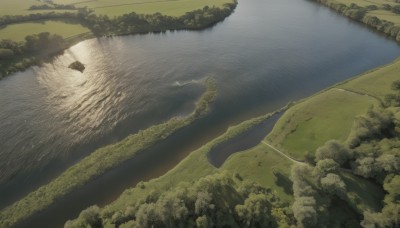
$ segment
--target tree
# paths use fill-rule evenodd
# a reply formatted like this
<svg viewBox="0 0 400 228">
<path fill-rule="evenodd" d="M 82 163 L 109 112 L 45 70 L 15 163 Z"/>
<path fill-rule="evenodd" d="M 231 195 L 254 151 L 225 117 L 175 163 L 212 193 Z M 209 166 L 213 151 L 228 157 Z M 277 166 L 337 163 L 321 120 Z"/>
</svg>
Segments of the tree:
<svg viewBox="0 0 400 228">
<path fill-rule="evenodd" d="M 213 206 L 215 205 L 211 204 L 212 200 L 212 195 L 211 195 L 207 192 L 199 192 L 195 203 L 195 213 L 199 215 L 203 214 L 207 214 L 208 210 L 212 209 L 215 207 Z"/>
<path fill-rule="evenodd" d="M 6 49 L 0 48 L 0 59 L 6 59 L 10 58 L 14 56 L 14 52 L 10 49 Z"/>
<path fill-rule="evenodd" d="M 255 227 L 253 226 L 268 227 L 271 222 L 271 204 L 268 199 L 266 195 L 262 194 L 250 194 L 248 198 L 245 201 L 243 205 L 238 205 L 235 207 L 235 211 L 242 225 L 246 227 Z"/>
<path fill-rule="evenodd" d="M 317 162 L 324 159 L 332 159 L 340 165 L 342 165 L 347 162 L 347 161 L 353 157 L 352 151 L 348 149 L 339 142 L 336 140 L 330 140 L 324 144 L 322 147 L 318 148 L 316 152 L 316 160 Z"/>
<path fill-rule="evenodd" d="M 318 177 L 324 177 L 329 173 L 336 173 L 339 169 L 340 168 L 339 164 L 332 159 L 324 159 L 318 161 L 313 171 L 313 174 Z"/>
<path fill-rule="evenodd" d="M 329 173 L 326 177 L 322 178 L 320 182 L 321 184 L 322 189 L 326 192 L 332 195 L 336 195 L 343 199 L 345 199 L 344 198 L 346 194 L 346 185 L 342 180 L 337 174 L 333 174 Z"/>
<path fill-rule="evenodd" d="M 316 202 L 314 197 L 300 197 L 298 198 L 297 198 L 292 207 L 293 213 L 299 227 L 312 227 L 316 225 L 317 223 L 317 219 Z"/>
</svg>

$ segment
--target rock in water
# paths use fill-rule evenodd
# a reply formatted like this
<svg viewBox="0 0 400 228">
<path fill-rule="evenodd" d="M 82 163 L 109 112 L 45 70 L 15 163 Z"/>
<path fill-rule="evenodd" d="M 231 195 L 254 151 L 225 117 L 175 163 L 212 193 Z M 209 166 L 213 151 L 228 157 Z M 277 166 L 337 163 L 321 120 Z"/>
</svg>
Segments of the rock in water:
<svg viewBox="0 0 400 228">
<path fill-rule="evenodd" d="M 72 63 L 68 66 L 68 67 L 75 70 L 82 72 L 86 69 L 85 68 L 84 63 L 83 65 L 80 61 L 76 61 Z"/>
</svg>

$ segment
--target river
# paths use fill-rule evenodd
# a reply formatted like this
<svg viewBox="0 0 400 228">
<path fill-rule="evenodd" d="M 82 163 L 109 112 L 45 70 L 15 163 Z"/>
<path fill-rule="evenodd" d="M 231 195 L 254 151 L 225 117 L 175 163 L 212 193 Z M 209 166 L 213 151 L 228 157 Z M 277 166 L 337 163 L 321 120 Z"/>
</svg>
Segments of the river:
<svg viewBox="0 0 400 228">
<path fill-rule="evenodd" d="M 140 164 L 135 173 L 124 170 L 124 165 L 135 171 L 136 166 L 124 164 L 96 181 L 106 189 L 97 197 L 88 190 L 86 196 L 68 197 L 68 205 L 75 209 L 65 209 L 55 225 L 59 226 L 65 219 L 75 217 L 79 210 L 92 204 L 104 205 L 117 197 L 123 189 L 138 182 L 159 176 L 175 165 L 191 151 L 226 130 L 228 126 L 252 117 L 278 109 L 290 101 L 306 97 L 322 89 L 370 69 L 390 62 L 400 55 L 400 48 L 395 42 L 318 4 L 303 0 L 240 0 L 235 12 L 223 22 L 203 31 L 172 31 L 164 33 L 93 39 L 82 42 L 70 48 L 52 62 L 8 77 L 0 81 L 0 209 L 5 207 L 50 180 L 97 148 L 120 140 L 128 135 L 173 117 L 190 113 L 204 89 L 198 81 L 207 76 L 215 77 L 218 88 L 218 96 L 209 116 L 198 121 L 166 141 L 150 149 L 149 154 L 127 164 Z M 77 59 L 86 65 L 86 70 L 82 73 L 68 69 L 68 65 Z M 46 211 L 37 221 L 46 219 Z M 108 174 L 116 177 L 106 179 Z"/>
</svg>

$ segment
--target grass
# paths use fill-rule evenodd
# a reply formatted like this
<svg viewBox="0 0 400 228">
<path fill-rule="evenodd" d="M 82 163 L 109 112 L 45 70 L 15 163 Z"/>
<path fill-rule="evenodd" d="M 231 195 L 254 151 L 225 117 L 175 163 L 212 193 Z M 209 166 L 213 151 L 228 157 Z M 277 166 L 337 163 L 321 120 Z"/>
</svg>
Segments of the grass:
<svg viewBox="0 0 400 228">
<path fill-rule="evenodd" d="M 382 100 L 386 94 L 391 91 L 391 87 L 392 83 L 396 80 L 400 80 L 400 59 L 399 59 L 389 64 L 375 69 L 359 76 L 350 81 L 338 86 L 339 88 L 343 88 L 349 90 L 367 94 L 374 96 Z"/>
<path fill-rule="evenodd" d="M 226 170 L 234 173 L 238 173 L 244 179 L 254 181 L 265 187 L 269 187 L 273 189 L 274 193 L 281 199 L 288 202 L 293 202 L 292 183 L 289 178 L 292 162 L 277 153 L 262 143 L 252 148 L 235 154 L 234 154 L 227 159 L 221 168 L 222 170 Z"/>
<path fill-rule="evenodd" d="M 158 12 L 165 15 L 174 16 L 180 16 L 186 13 L 194 10 L 203 8 L 205 6 L 214 6 L 218 7 L 222 6 L 226 3 L 233 2 L 230 0 L 112 0 L 114 1 L 106 0 L 89 1 L 79 0 L 54 0 L 55 3 L 64 4 L 73 4 L 77 7 L 83 7 L 85 6 L 95 11 L 96 14 L 101 15 L 107 15 L 111 17 L 118 16 L 128 13 L 133 12 L 140 14 L 152 14 Z"/>
<path fill-rule="evenodd" d="M 60 35 L 65 38 L 72 37 L 81 34 L 90 32 L 89 29 L 77 23 L 67 23 L 59 21 L 40 20 L 40 21 L 31 22 L 25 23 L 14 24 L 7 26 L 4 28 L 0 29 L 0 39 L 10 39 L 16 41 L 23 41 L 27 35 L 36 34 L 43 32 L 48 32 L 52 34 L 56 34 Z"/>
<path fill-rule="evenodd" d="M 292 107 L 280 118 L 270 134 L 266 138 L 268 142 L 274 145 L 293 157 L 301 160 L 308 151 L 314 152 L 320 146 L 330 139 L 345 140 L 350 132 L 353 121 L 356 116 L 365 113 L 370 106 L 380 104 L 376 99 L 366 96 L 335 88 L 333 88 L 316 95 L 299 103 Z"/>
<path fill-rule="evenodd" d="M 190 124 L 198 118 L 206 114 L 209 110 L 208 106 L 213 101 L 216 96 L 216 89 L 214 81 L 208 78 L 205 82 L 207 90 L 196 104 L 196 109 L 192 114 L 184 118 L 179 119 L 173 118 L 164 123 L 156 125 L 129 136 L 120 142 L 101 148 L 95 151 L 68 169 L 59 176 L 49 183 L 32 192 L 22 199 L 10 206 L 0 211 L 0 227 L 10 227 L 49 206 L 57 200 L 72 191 L 82 186 L 94 178 L 104 173 L 112 168 L 133 157 L 139 152 L 166 138 L 181 128 Z"/>
<path fill-rule="evenodd" d="M 342 179 L 346 184 L 347 190 L 346 194 L 348 199 L 349 204 L 352 208 L 354 210 L 361 214 L 366 211 L 369 210 L 377 212 L 381 210 L 382 206 L 382 201 L 384 197 L 384 192 L 382 188 L 371 181 L 354 175 L 343 171 L 340 175 Z"/>
</svg>

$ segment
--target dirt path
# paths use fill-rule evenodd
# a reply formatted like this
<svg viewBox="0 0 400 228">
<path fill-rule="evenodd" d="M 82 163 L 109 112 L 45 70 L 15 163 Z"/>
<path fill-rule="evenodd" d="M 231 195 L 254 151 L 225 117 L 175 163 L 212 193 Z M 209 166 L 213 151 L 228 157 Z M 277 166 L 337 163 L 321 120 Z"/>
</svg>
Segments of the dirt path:
<svg viewBox="0 0 400 228">
<path fill-rule="evenodd" d="M 267 143 L 264 141 L 262 141 L 263 144 L 269 147 L 275 151 L 276 152 L 280 154 L 293 162 L 297 164 L 304 164 L 306 163 L 297 160 L 287 155 L 281 151 L 277 149 L 271 145 Z"/>
</svg>

